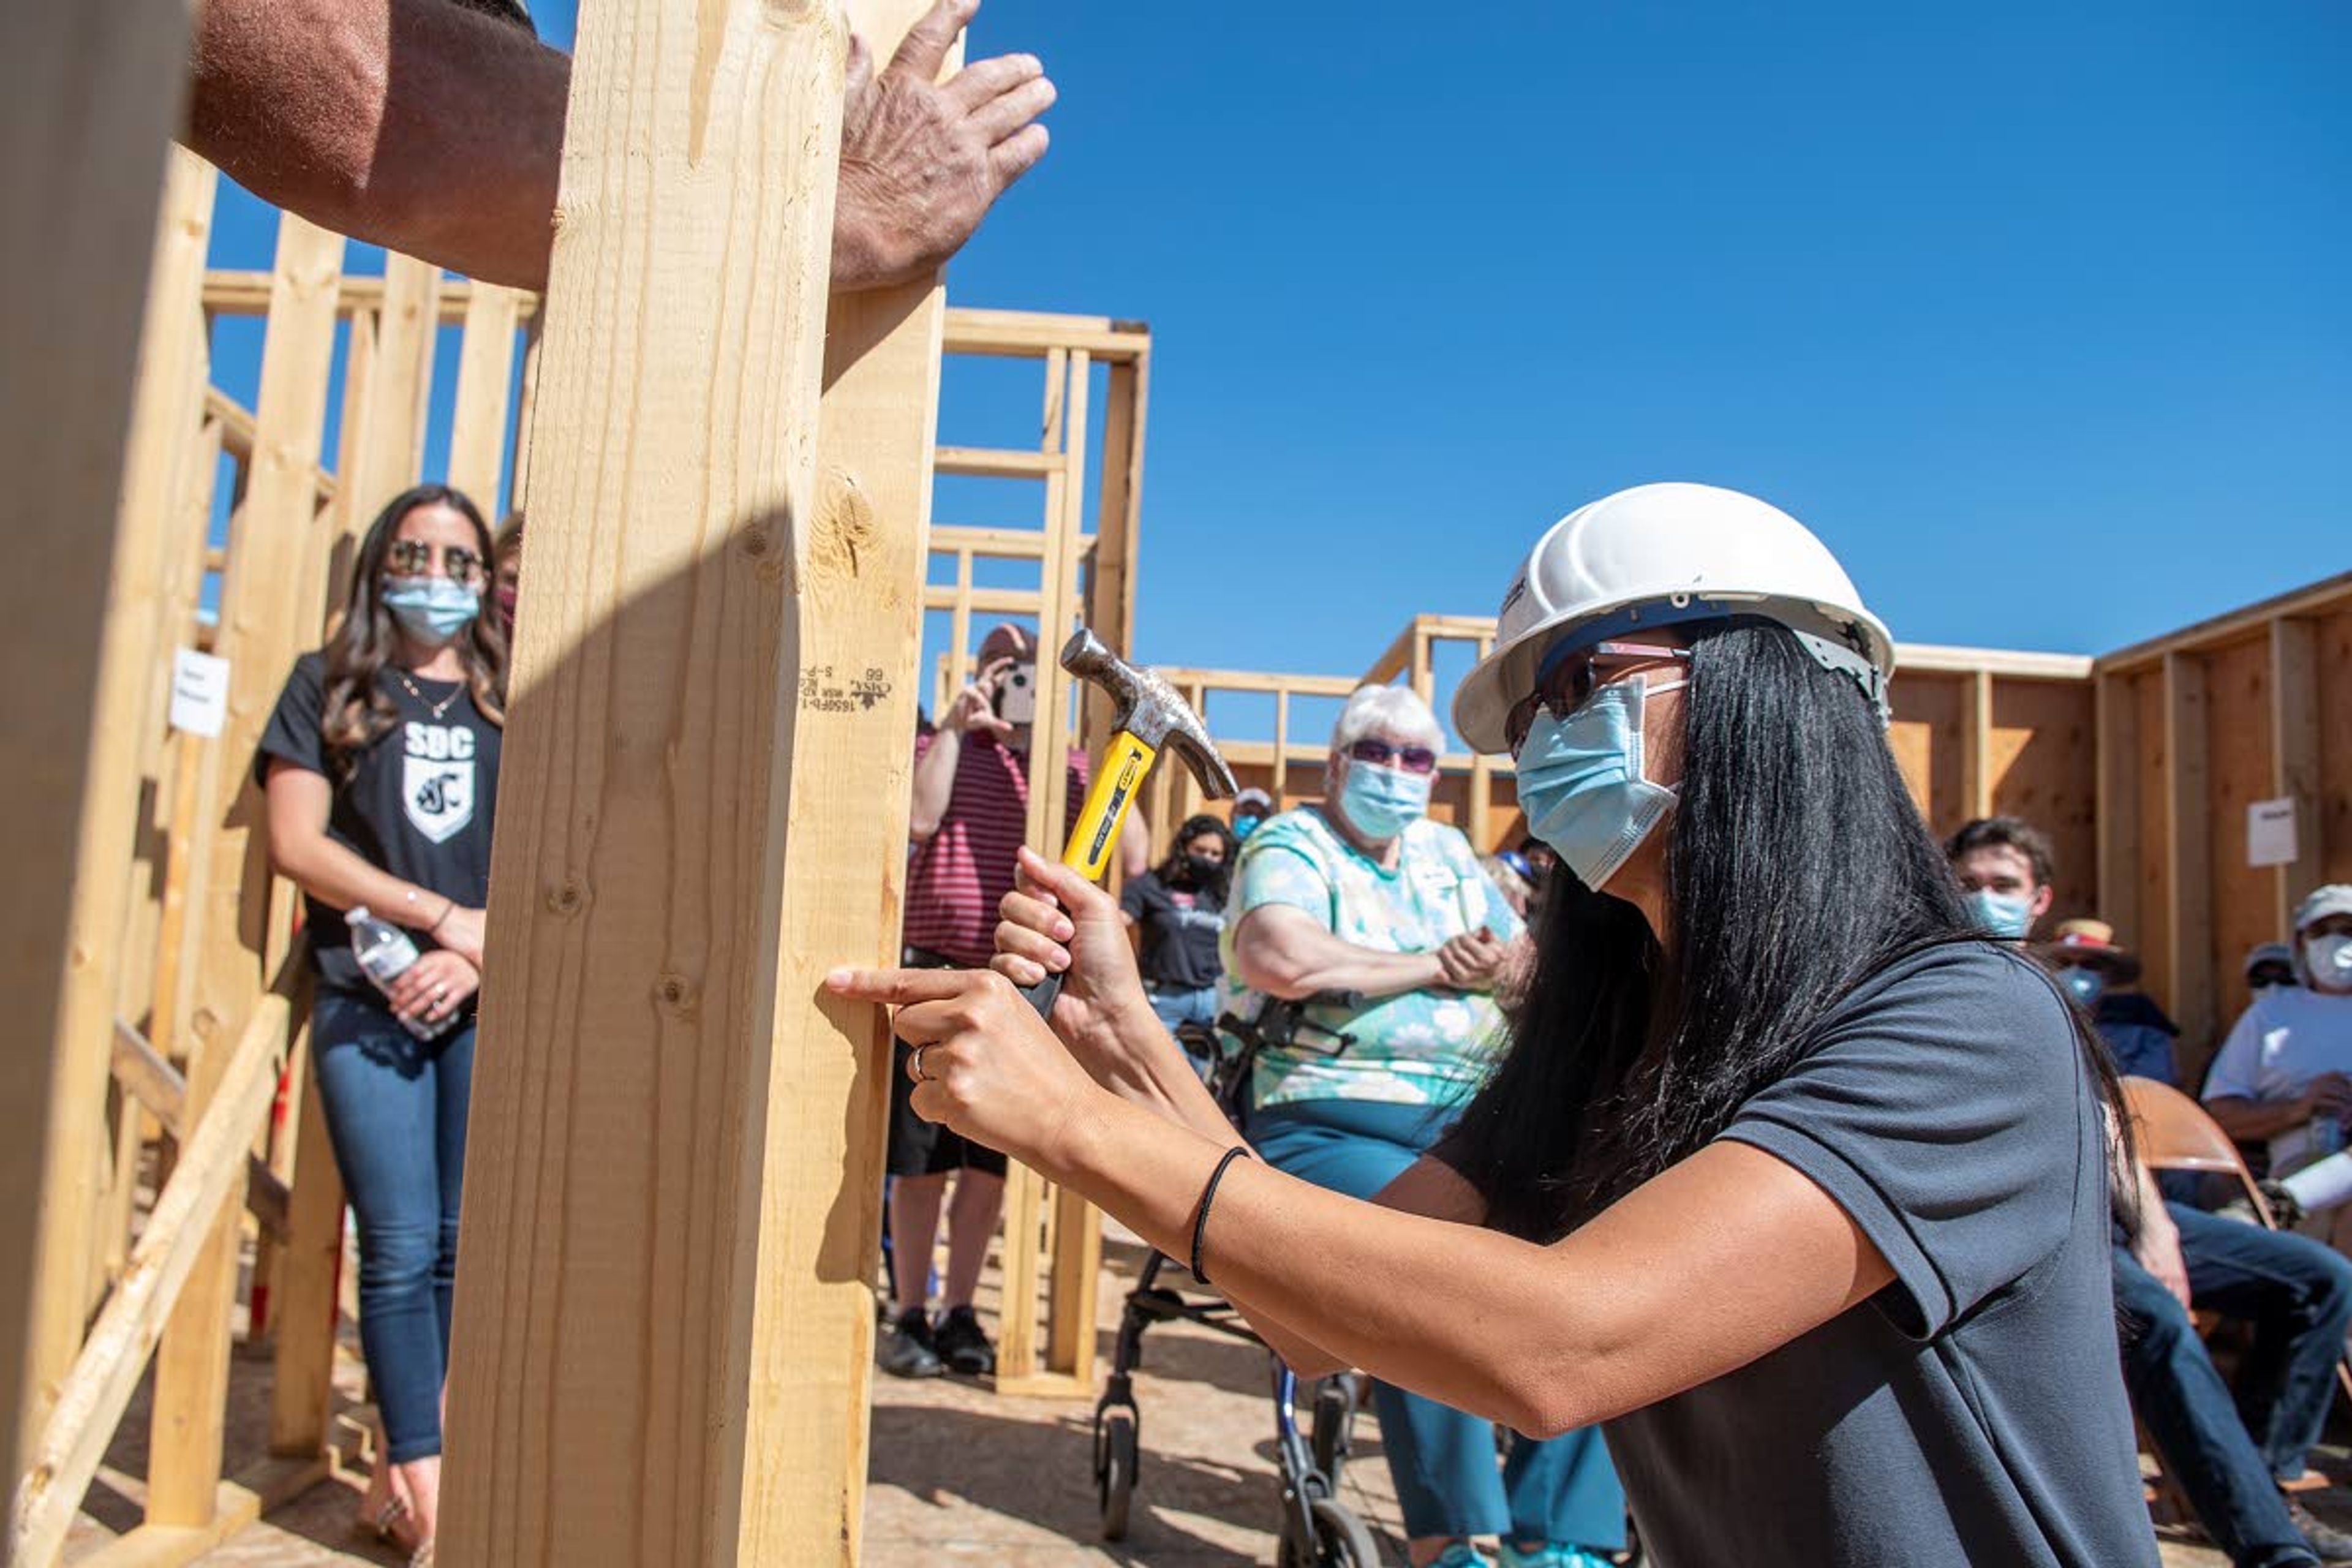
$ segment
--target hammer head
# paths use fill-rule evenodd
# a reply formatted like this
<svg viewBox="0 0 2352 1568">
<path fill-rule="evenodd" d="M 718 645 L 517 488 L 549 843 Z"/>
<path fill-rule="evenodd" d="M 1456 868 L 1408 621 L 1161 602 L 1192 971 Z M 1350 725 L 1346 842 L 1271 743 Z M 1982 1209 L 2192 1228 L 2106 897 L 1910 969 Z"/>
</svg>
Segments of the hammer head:
<svg viewBox="0 0 2352 1568">
<path fill-rule="evenodd" d="M 1192 706 L 1155 671 L 1137 668 L 1112 652 L 1089 628 L 1080 627 L 1063 647 L 1059 662 L 1066 671 L 1103 689 L 1114 703 L 1113 724 L 1157 750 L 1172 751 L 1191 770 L 1209 799 L 1228 799 L 1236 794 L 1236 782 Z"/>
</svg>

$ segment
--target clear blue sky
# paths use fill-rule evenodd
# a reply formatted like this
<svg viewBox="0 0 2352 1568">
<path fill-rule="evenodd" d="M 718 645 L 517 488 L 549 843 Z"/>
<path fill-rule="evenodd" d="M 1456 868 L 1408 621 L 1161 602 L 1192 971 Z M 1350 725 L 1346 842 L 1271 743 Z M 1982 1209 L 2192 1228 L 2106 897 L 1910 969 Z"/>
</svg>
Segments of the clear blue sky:
<svg viewBox="0 0 2352 1568">
<path fill-rule="evenodd" d="M 1902 639 L 2100 652 L 2352 565 L 2352 7 L 2333 0 L 1931 9 L 1861 4 L 1153 6 L 987 0 L 973 49 L 1036 51 L 1061 88 L 1053 149 L 950 271 L 958 302 L 1142 317 L 1155 329 L 1138 654 L 1150 661 L 1343 672 L 1361 667 L 1415 611 L 1489 612 L 1526 543 L 1565 510 L 1627 483 L 1685 477 L 1754 489 L 1822 532 Z M 224 208 L 219 261 L 268 265 L 262 216 L 243 200 Z M 547 36 L 569 43 L 571 0 L 534 0 Z M 967 415 L 951 383 L 944 437 Z"/>
</svg>

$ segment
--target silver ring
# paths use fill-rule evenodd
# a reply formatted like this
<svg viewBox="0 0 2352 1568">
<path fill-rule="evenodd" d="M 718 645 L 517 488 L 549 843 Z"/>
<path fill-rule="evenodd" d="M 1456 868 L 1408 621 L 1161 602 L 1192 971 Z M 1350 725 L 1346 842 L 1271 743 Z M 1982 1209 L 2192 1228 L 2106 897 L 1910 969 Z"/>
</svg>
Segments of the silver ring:
<svg viewBox="0 0 2352 1568">
<path fill-rule="evenodd" d="M 437 1003 L 445 1001 L 446 997 L 446 988 L 436 988 L 433 993 L 433 999 Z"/>
<path fill-rule="evenodd" d="M 910 1079 L 918 1083 L 930 1081 L 928 1074 L 924 1072 L 922 1066 L 924 1053 L 931 1047 L 929 1042 L 914 1047 L 908 1058 L 908 1068 Z"/>
</svg>

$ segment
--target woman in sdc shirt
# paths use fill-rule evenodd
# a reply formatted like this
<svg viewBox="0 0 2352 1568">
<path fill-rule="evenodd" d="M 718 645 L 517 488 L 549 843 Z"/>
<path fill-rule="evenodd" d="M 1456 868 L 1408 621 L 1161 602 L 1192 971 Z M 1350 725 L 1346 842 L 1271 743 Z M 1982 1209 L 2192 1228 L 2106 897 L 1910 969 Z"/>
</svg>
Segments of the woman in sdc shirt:
<svg viewBox="0 0 2352 1568">
<path fill-rule="evenodd" d="M 1171 853 L 1161 865 L 1127 882 L 1119 902 L 1123 917 L 1139 939 L 1140 972 L 1155 1014 L 1171 1031 L 1183 1023 L 1208 1025 L 1214 1022 L 1216 984 L 1222 972 L 1218 952 L 1234 845 L 1232 831 L 1215 816 L 1199 814 L 1184 821 Z"/>
<path fill-rule="evenodd" d="M 447 486 L 424 485 L 397 495 L 373 521 L 360 549 L 340 625 L 326 647 L 298 661 L 262 741 L 256 768 L 265 789 L 270 861 L 304 892 L 307 937 L 319 976 L 311 1026 L 317 1079 L 336 1155 L 359 1225 L 361 1335 L 384 1429 L 389 1471 L 379 1468 L 362 1514 L 362 1524 L 423 1554 L 437 1521 L 441 1392 L 446 1363 L 506 667 L 504 631 L 480 610 L 494 556 L 489 531 L 471 500 Z M 385 991 L 376 989 L 354 960 L 343 912 L 357 904 L 408 931 L 422 956 Z"/>
</svg>

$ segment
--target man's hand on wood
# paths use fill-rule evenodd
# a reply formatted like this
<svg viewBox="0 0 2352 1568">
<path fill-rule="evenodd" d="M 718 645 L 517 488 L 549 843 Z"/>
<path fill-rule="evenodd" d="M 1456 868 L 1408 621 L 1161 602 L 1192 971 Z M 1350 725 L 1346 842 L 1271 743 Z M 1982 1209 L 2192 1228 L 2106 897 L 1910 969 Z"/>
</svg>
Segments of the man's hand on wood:
<svg viewBox="0 0 2352 1568">
<path fill-rule="evenodd" d="M 979 0 L 939 0 L 907 35 L 888 67 L 877 75 L 864 40 L 854 40 L 848 72 L 833 252 L 833 287 L 840 291 L 905 282 L 937 268 L 970 237 L 999 195 L 1045 153 L 1049 135 L 1036 118 L 1054 103 L 1056 91 L 1034 57 L 1011 54 L 971 63 L 942 83 L 937 79 L 954 40 L 977 11 Z"/>
</svg>

